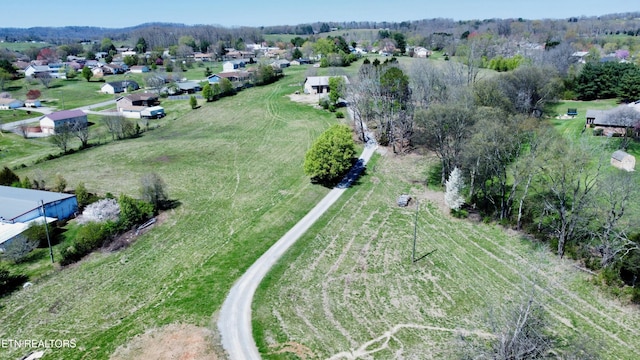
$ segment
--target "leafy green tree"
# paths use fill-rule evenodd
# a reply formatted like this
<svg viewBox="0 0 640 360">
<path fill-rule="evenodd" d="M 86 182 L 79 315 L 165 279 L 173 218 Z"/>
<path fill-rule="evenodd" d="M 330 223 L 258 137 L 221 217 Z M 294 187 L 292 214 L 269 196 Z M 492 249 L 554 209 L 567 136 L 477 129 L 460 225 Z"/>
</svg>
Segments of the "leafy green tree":
<svg viewBox="0 0 640 360">
<path fill-rule="evenodd" d="M 121 229 L 128 230 L 135 226 L 143 223 L 152 217 L 154 213 L 153 205 L 141 200 L 134 199 L 126 195 L 122 194 L 118 199 L 118 203 L 120 207 L 120 212 L 119 225 Z"/>
<path fill-rule="evenodd" d="M 344 88 L 345 84 L 344 82 L 344 78 L 340 77 L 329 77 L 329 98 L 332 104 L 336 104 L 340 98 L 344 96 Z"/>
<path fill-rule="evenodd" d="M 334 181 L 346 173 L 351 166 L 355 155 L 355 145 L 350 128 L 344 125 L 333 125 L 320 136 L 305 155 L 304 168 L 305 173 L 315 181 L 322 183 L 329 183 Z"/>
<path fill-rule="evenodd" d="M 82 208 L 83 207 L 89 204 L 90 200 L 90 195 L 87 190 L 84 183 L 82 182 L 76 186 L 74 193 L 76 197 L 78 204 L 78 206 Z"/>
<path fill-rule="evenodd" d="M 82 77 L 84 78 L 89 82 L 93 74 L 90 68 L 86 66 L 84 66 L 81 73 Z"/>
<path fill-rule="evenodd" d="M 77 76 L 77 72 L 73 67 L 69 66 L 66 68 L 65 74 L 67 79 L 75 79 Z"/>
<path fill-rule="evenodd" d="M 147 50 L 147 44 L 146 40 L 142 37 L 140 37 L 137 42 L 136 44 L 136 48 L 139 54 L 140 53 L 145 53 Z"/>
<path fill-rule="evenodd" d="M 197 101 L 196 97 L 192 95 L 191 97 L 190 95 L 189 103 L 192 109 L 196 109 L 197 107 Z"/>
<path fill-rule="evenodd" d="M 260 64 L 256 72 L 256 81 L 258 85 L 264 85 L 272 83 L 277 79 L 275 71 L 273 67 L 267 64 Z"/>
<path fill-rule="evenodd" d="M 214 98 L 213 89 L 211 85 L 212 84 L 206 83 L 208 84 L 205 84 L 202 90 L 202 94 L 204 98 L 205 98 L 207 102 L 211 102 L 213 99 Z"/>
<path fill-rule="evenodd" d="M 299 59 L 303 57 L 303 55 L 299 48 L 297 46 L 292 52 L 292 58 L 295 59 Z"/>
<path fill-rule="evenodd" d="M 124 57 L 123 62 L 129 67 L 137 65 L 138 61 L 138 59 L 136 56 L 128 55 Z"/>
<path fill-rule="evenodd" d="M 399 51 L 401 54 L 405 54 L 407 45 L 404 34 L 400 33 L 401 32 L 397 32 L 393 34 L 393 37 L 396 42 L 396 47 Z"/>
<path fill-rule="evenodd" d="M 235 93 L 235 89 L 233 84 L 230 80 L 226 78 L 222 78 L 219 83 L 220 85 L 221 94 L 225 96 L 232 95 Z"/>
</svg>

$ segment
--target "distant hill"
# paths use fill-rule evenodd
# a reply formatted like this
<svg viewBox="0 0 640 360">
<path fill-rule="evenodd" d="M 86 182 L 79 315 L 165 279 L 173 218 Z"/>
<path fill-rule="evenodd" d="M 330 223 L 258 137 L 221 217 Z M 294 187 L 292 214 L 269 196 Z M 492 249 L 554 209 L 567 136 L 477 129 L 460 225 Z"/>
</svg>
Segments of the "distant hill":
<svg viewBox="0 0 640 360">
<path fill-rule="evenodd" d="M 87 26 L 46 27 L 16 28 L 0 28 L 0 38 L 6 42 L 21 41 L 40 41 L 57 44 L 66 43 L 73 41 L 83 41 L 100 40 L 106 37 L 116 40 L 122 40 L 127 39 L 130 33 L 134 31 L 150 27 L 172 27 L 174 28 L 187 27 L 187 25 L 170 23 L 146 23 L 135 26 L 123 28 L 107 28 Z"/>
</svg>

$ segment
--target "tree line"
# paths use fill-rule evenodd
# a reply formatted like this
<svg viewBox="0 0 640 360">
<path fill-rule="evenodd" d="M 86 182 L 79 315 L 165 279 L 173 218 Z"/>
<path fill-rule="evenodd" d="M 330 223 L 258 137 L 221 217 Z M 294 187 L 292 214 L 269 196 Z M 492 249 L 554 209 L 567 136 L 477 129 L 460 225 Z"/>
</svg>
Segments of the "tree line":
<svg viewBox="0 0 640 360">
<path fill-rule="evenodd" d="M 348 98 L 354 114 L 354 126 L 361 140 L 366 141 L 365 129 L 372 131 L 380 144 L 387 145 L 398 154 L 421 148 L 428 150 L 439 158 L 438 178 L 428 179 L 444 186 L 453 171 L 460 171 L 464 184 L 463 194 L 466 205 L 463 209 L 477 211 L 484 217 L 532 234 L 551 245 L 558 256 L 569 255 L 583 260 L 588 267 L 612 274 L 614 278 L 633 286 L 635 300 L 640 302 L 640 287 L 636 280 L 640 273 L 640 230 L 630 218 L 629 207 L 639 199 L 633 174 L 611 169 L 608 164 L 610 154 L 625 143 L 618 140 L 597 141 L 585 134 L 572 139 L 561 135 L 545 120 L 546 105 L 560 97 L 566 89 L 567 74 L 563 76 L 564 62 L 553 62 L 553 50 L 541 57 L 527 59 L 513 70 L 482 77 L 479 71 L 482 53 L 470 38 L 464 46 L 471 53 L 449 62 L 415 61 L 405 69 L 395 61 L 371 63 L 365 61 L 349 87 Z M 638 68 L 632 64 L 614 66 L 605 64 L 585 65 L 578 77 L 585 76 L 594 68 Z"/>
</svg>

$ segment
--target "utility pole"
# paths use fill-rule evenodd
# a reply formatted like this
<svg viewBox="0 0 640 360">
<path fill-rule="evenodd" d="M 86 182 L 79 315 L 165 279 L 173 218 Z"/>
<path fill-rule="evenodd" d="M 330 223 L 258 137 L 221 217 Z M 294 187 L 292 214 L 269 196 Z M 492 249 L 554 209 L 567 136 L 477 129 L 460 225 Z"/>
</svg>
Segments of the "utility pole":
<svg viewBox="0 0 640 360">
<path fill-rule="evenodd" d="M 413 242 L 412 259 L 412 263 L 415 263 L 416 240 L 417 234 L 417 222 L 418 216 L 419 202 L 416 198 L 416 209 L 414 225 L 414 237 Z"/>
<path fill-rule="evenodd" d="M 45 209 L 43 200 L 41 200 L 41 205 L 44 221 L 47 239 L 50 255 L 52 265 L 54 262 L 53 252 L 52 249 L 49 232 Z"/>
</svg>

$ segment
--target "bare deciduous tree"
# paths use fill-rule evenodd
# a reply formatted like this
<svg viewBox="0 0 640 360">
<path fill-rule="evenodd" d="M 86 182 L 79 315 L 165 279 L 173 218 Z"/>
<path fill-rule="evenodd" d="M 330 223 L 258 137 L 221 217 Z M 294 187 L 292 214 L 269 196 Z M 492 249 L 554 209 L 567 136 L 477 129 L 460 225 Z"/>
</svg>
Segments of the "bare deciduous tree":
<svg viewBox="0 0 640 360">
<path fill-rule="evenodd" d="M 90 134 L 89 131 L 89 127 L 87 123 L 77 122 L 73 122 L 71 125 L 71 130 L 75 137 L 76 137 L 80 140 L 81 144 L 81 148 L 86 148 L 88 144 Z"/>
<path fill-rule="evenodd" d="M 68 149 L 69 143 L 74 135 L 73 134 L 72 126 L 69 124 L 65 124 L 55 129 L 55 133 L 50 137 L 50 141 L 61 149 L 65 154 Z"/>
<path fill-rule="evenodd" d="M 601 267 L 608 267 L 634 250 L 640 250 L 640 246 L 628 238 L 626 228 L 628 223 L 624 222 L 624 218 L 628 206 L 632 203 L 636 202 L 638 193 L 635 178 L 631 173 L 615 171 L 604 176 L 598 187 L 598 199 L 601 204 L 597 207 L 599 214 L 596 218 L 599 223 L 598 231 L 594 231 L 593 238 L 598 240 L 596 246 L 600 253 L 601 257 Z"/>
<path fill-rule="evenodd" d="M 545 211 L 552 215 L 552 229 L 558 240 L 557 255 L 563 257 L 567 241 L 572 241 L 578 233 L 584 233 L 590 216 L 589 212 L 593 199 L 593 194 L 601 174 L 603 162 L 603 149 L 596 149 L 585 141 L 570 142 L 558 137 L 548 148 L 543 156 L 540 165 L 542 190 L 548 195 L 544 197 Z M 595 156 L 595 163 L 591 163 Z"/>
<path fill-rule="evenodd" d="M 143 200 L 153 205 L 155 211 L 163 209 L 167 201 L 169 200 L 166 191 L 166 185 L 163 179 L 156 173 L 146 173 L 141 179 L 141 187 L 140 192 Z"/>
</svg>

